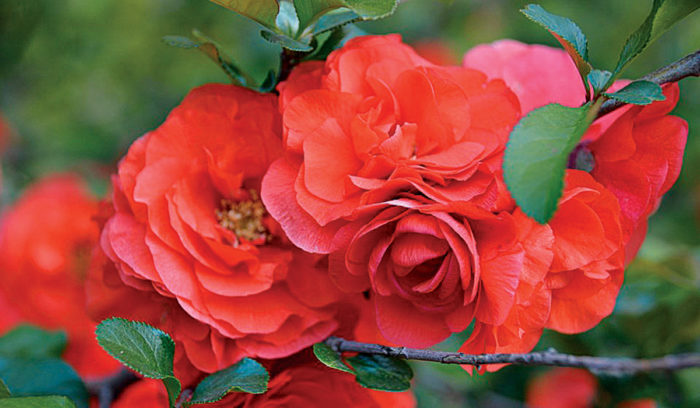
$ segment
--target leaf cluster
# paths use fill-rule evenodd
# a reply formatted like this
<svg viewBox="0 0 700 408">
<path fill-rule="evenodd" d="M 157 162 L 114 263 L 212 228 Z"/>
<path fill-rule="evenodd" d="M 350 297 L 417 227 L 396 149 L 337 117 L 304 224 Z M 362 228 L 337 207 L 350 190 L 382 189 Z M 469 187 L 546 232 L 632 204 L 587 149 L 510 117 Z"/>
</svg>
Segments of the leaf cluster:
<svg viewBox="0 0 700 408">
<path fill-rule="evenodd" d="M 287 51 L 282 55 L 295 55 L 295 60 L 324 59 L 334 49 L 348 39 L 355 35 L 353 31 L 345 28 L 350 24 L 361 21 L 383 18 L 393 13 L 397 5 L 397 0 L 210 0 L 213 2 L 250 19 L 262 26 L 260 34 L 267 41 L 280 46 Z M 274 89 L 279 78 L 274 72 L 269 72 L 265 80 L 259 84 L 254 84 L 249 75 L 242 71 L 218 43 L 197 30 L 193 30 L 193 39 L 181 36 L 164 36 L 163 41 L 169 45 L 186 49 L 199 49 L 220 67 L 231 79 L 234 84 L 248 87 L 263 92 L 269 92 Z M 282 67 L 279 75 L 284 75 Z"/>
<path fill-rule="evenodd" d="M 118 318 L 111 318 L 101 322 L 96 329 L 98 343 L 112 356 L 126 366 L 147 378 L 158 379 L 162 381 L 168 393 L 171 408 L 183 397 L 181 383 L 174 375 L 173 366 L 175 343 L 168 334 L 145 323 Z M 197 386 L 189 399 L 180 401 L 180 406 L 189 406 L 217 402 L 233 391 L 258 394 L 266 392 L 269 379 L 269 374 L 261 364 L 251 358 L 245 358 L 231 366 L 205 377 Z"/>
<path fill-rule="evenodd" d="M 0 408 L 26 407 L 71 408 L 88 408 L 88 395 L 84 384 L 76 372 L 66 363 L 60 359 L 66 347 L 66 334 L 61 331 L 50 332 L 28 325 L 20 325 L 0 338 Z"/>
<path fill-rule="evenodd" d="M 656 83 L 642 80 L 633 82 L 615 92 L 607 92 L 624 68 L 656 38 L 676 22 L 699 7 L 700 3 L 692 0 L 654 0 L 650 14 L 644 22 L 628 39 L 620 55 L 618 63 L 612 72 L 593 68 L 588 57 L 588 41 L 580 28 L 570 19 L 549 13 L 539 5 L 528 5 L 521 11 L 526 17 L 547 29 L 560 43 L 567 52 L 576 66 L 586 92 L 586 104 L 574 108 L 553 104 L 546 105 L 529 113 L 516 125 L 511 133 L 504 157 L 503 169 L 505 182 L 514 199 L 524 212 L 540 223 L 547 223 L 553 216 L 563 192 L 565 171 L 572 155 L 581 138 L 595 118 L 603 102 L 609 98 L 630 104 L 645 105 L 664 99 L 661 87 Z"/>
</svg>

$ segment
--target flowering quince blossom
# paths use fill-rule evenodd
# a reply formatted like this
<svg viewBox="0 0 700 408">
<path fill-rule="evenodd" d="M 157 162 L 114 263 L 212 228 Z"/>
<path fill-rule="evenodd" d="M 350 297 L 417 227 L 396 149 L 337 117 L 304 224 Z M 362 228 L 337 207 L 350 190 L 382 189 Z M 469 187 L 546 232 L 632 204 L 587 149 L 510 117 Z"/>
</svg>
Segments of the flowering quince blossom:
<svg viewBox="0 0 700 408">
<path fill-rule="evenodd" d="M 311 252 L 331 253 L 330 273 L 344 290 L 363 291 L 371 288 L 380 330 L 389 341 L 410 346 L 425 347 L 441 341 L 451 333 L 464 330 L 474 316 L 494 325 L 502 323 L 511 307 L 525 255 L 517 225 L 533 223 L 521 213 L 500 212 L 513 206 L 498 175 L 506 137 L 520 114 L 516 98 L 500 81 L 487 81 L 482 72 L 456 67 L 439 67 L 421 58 L 396 36 L 357 38 L 329 56 L 325 64 L 316 63 L 302 64 L 280 88 L 287 155 L 272 164 L 263 182 L 263 201 L 293 242 Z M 531 224 L 535 234 L 541 229 Z"/>
<path fill-rule="evenodd" d="M 595 402 L 598 391 L 598 382 L 595 376 L 583 369 L 573 368 L 554 368 L 534 378 L 528 385 L 526 392 L 526 403 L 528 407 L 537 408 L 588 408 L 596 406 Z M 615 405 L 616 408 L 657 408 L 656 402 L 651 399 L 638 399 L 624 401 Z"/>
<path fill-rule="evenodd" d="M 100 348 L 94 337 L 95 324 L 85 312 L 84 282 L 92 246 L 97 242 L 99 232 L 93 217 L 97 212 L 97 201 L 90 196 L 85 185 L 75 175 L 63 174 L 45 178 L 29 188 L 16 203 L 3 214 L 0 229 L 0 268 L 2 275 L 0 282 L 0 307 L 3 316 L 1 321 L 3 332 L 12 328 L 16 323 L 27 322 L 49 330 L 60 329 L 67 331 L 68 342 L 64 357 L 82 376 L 93 377 L 108 374 L 118 369 L 119 364 Z"/>
<path fill-rule="evenodd" d="M 626 263 L 630 262 L 637 252 L 646 234 L 647 218 L 657 209 L 662 195 L 668 191 L 679 176 L 689 127 L 684 119 L 667 114 L 678 104 L 679 88 L 675 82 L 662 86 L 666 99 L 646 106 L 625 105 L 595 121 L 584 136 L 580 147 L 592 153 L 594 160 L 593 177 L 616 196 L 621 208 L 621 221 L 626 249 Z M 585 102 L 585 92 L 578 72 L 568 55 L 563 50 L 537 45 L 528 45 L 510 40 L 502 40 L 489 45 L 477 46 L 464 56 L 463 66 L 481 70 L 491 78 L 502 78 L 517 95 L 523 109 L 523 114 L 549 103 L 557 103 L 567 106 L 579 106 Z M 617 81 L 612 90 L 618 89 L 625 85 L 627 81 Z"/>
<path fill-rule="evenodd" d="M 203 372 L 212 372 L 227 367 L 245 356 L 267 358 L 284 357 L 325 338 L 339 328 L 334 303 L 340 296 L 327 277 L 322 259 L 302 252 L 290 245 L 276 222 L 267 215 L 259 199 L 260 181 L 269 164 L 282 154 L 281 131 L 275 96 L 228 85 L 211 84 L 194 89 L 157 129 L 136 140 L 120 164 L 118 174 L 113 177 L 113 209 L 106 208 L 107 217 L 101 236 L 101 252 L 95 253 L 91 270 L 90 309 L 96 319 L 117 316 L 145 321 L 167 331 L 176 340 L 176 370 L 184 377 L 191 373 L 188 364 Z"/>
<path fill-rule="evenodd" d="M 460 351 L 471 353 L 530 351 L 546 326 L 570 334 L 590 329 L 611 312 L 622 281 L 626 245 L 628 254 L 635 251 L 632 231 L 642 224 L 677 176 L 685 136 L 684 122 L 675 120 L 672 135 L 683 143 L 668 142 L 667 156 L 651 158 L 647 148 L 659 143 L 653 123 L 664 119 L 672 104 L 627 109 L 613 119 L 638 121 L 630 135 L 632 155 L 612 156 L 610 139 L 617 138 L 613 127 L 598 121 L 584 139 L 595 157 L 607 157 L 625 163 L 645 159 L 644 181 L 659 186 L 644 193 L 645 206 L 633 214 L 624 196 L 610 184 L 616 173 L 601 164 L 592 174 L 572 169 L 567 171 L 564 194 L 555 217 L 546 225 L 537 224 L 518 209 L 505 188 L 500 167 L 508 134 L 524 113 L 550 102 L 580 106 L 584 93 L 578 78 L 562 80 L 557 70 L 576 70 L 563 51 L 508 42 L 524 49 L 521 54 L 502 52 L 497 45 L 478 47 L 465 56 L 465 67 L 440 67 L 421 58 L 396 35 L 354 38 L 323 62 L 301 63 L 279 87 L 284 133 L 284 156 L 272 163 L 263 181 L 262 201 L 293 243 L 306 251 L 329 255 L 329 273 L 338 287 L 349 292 L 369 291 L 380 331 L 389 342 L 414 347 L 429 347 L 474 322 L 474 331 Z M 667 87 L 667 95 L 673 100 L 673 87 Z M 551 67 L 555 72 L 538 73 Z"/>
</svg>

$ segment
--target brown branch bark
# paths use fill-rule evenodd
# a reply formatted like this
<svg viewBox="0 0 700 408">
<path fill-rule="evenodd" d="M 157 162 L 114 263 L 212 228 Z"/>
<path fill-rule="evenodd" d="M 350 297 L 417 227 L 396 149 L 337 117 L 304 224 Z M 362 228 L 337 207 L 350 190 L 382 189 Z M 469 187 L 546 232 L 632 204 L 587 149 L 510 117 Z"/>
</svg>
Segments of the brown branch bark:
<svg viewBox="0 0 700 408">
<path fill-rule="evenodd" d="M 677 82 L 684 78 L 691 76 L 700 77 L 700 50 L 699 50 L 683 58 L 657 70 L 639 79 L 650 81 L 660 85 L 672 82 Z M 626 103 L 611 99 L 604 103 L 596 116 L 600 117 L 617 109 Z"/>
<path fill-rule="evenodd" d="M 651 359 L 636 359 L 581 356 L 565 354 L 554 351 L 535 352 L 519 354 L 494 354 L 472 355 L 461 353 L 439 351 L 427 349 L 417 349 L 401 347 L 392 347 L 376 344 L 355 342 L 336 337 L 330 337 L 324 342 L 338 352 L 356 352 L 370 354 L 375 354 L 412 360 L 435 362 L 445 364 L 454 364 L 471 365 L 477 367 L 488 364 L 508 364 L 528 366 L 549 366 L 582 368 L 591 371 L 616 375 L 655 371 L 672 371 L 695 367 L 700 367 L 700 353 L 669 355 L 664 357 Z"/>
</svg>

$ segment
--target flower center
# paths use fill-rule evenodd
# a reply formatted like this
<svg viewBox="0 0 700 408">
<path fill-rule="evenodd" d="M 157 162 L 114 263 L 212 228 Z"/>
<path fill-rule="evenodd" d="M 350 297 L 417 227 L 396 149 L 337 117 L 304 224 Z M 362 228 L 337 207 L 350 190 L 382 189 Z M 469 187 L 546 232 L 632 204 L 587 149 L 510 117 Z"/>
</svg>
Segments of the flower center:
<svg viewBox="0 0 700 408">
<path fill-rule="evenodd" d="M 234 234 L 236 238 L 235 247 L 240 244 L 239 240 L 244 240 L 254 244 L 263 244 L 269 239 L 269 235 L 263 221 L 266 212 L 257 192 L 254 190 L 249 190 L 247 200 L 233 201 L 226 199 L 222 199 L 220 203 L 220 208 L 215 211 L 217 219 L 220 225 Z"/>
</svg>

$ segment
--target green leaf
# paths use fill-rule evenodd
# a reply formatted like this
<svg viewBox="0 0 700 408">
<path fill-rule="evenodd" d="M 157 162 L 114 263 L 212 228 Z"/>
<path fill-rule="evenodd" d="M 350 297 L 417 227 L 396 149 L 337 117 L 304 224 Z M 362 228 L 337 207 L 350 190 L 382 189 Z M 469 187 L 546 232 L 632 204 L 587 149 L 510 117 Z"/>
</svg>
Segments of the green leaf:
<svg viewBox="0 0 700 408">
<path fill-rule="evenodd" d="M 249 18 L 269 28 L 274 28 L 276 25 L 276 18 L 279 12 L 279 4 L 278 0 L 209 0 L 213 2 Z"/>
<path fill-rule="evenodd" d="M 295 38 L 299 27 L 299 21 L 293 4 L 289 1 L 282 1 L 279 6 L 279 13 L 276 18 L 276 27 L 283 33 L 291 38 Z"/>
<path fill-rule="evenodd" d="M 402 359 L 380 355 L 360 354 L 356 356 L 349 358 L 348 362 L 352 365 L 356 372 L 356 379 L 359 384 L 367 388 L 385 391 L 404 391 L 410 389 L 410 381 L 413 376 L 413 372 L 407 362 Z"/>
<path fill-rule="evenodd" d="M 61 360 L 53 358 L 28 360 L 29 359 L 0 357 L 0 376 L 14 397 L 27 396 L 60 395 L 70 398 L 78 408 L 88 408 L 88 394 L 82 381 L 76 372 L 67 364 Z"/>
<path fill-rule="evenodd" d="M 291 38 L 282 34 L 278 34 L 271 31 L 263 30 L 260 35 L 266 40 L 272 43 L 278 44 L 285 48 L 293 51 L 304 52 L 308 52 L 314 49 L 309 45 L 300 41 Z"/>
<path fill-rule="evenodd" d="M 355 374 L 354 370 L 346 365 L 343 361 L 340 354 L 324 343 L 317 343 L 313 345 L 313 351 L 318 360 L 327 366 L 331 368 L 353 374 Z"/>
<path fill-rule="evenodd" d="M 167 36 L 163 36 L 162 39 L 166 44 L 175 47 L 186 49 L 191 49 L 199 47 L 199 44 L 187 37 L 179 36 L 174 36 L 171 35 Z"/>
<path fill-rule="evenodd" d="M 696 0 L 654 0 L 652 6 L 650 13 L 640 27 L 629 37 L 624 46 L 613 74 L 611 81 L 617 78 L 618 74 L 655 39 L 674 24 L 695 10 L 700 7 L 700 3 Z"/>
<path fill-rule="evenodd" d="M 249 358 L 245 358 L 228 368 L 212 374 L 203 379 L 197 386 L 188 405 L 212 403 L 220 400 L 232 391 L 257 394 L 261 394 L 267 391 L 269 375 L 266 369 L 255 360 Z"/>
<path fill-rule="evenodd" d="M 300 29 L 303 30 L 311 25 L 323 15 L 333 10 L 343 7 L 347 8 L 358 15 L 361 19 L 370 20 L 382 18 L 392 14 L 395 10 L 397 5 L 397 0 L 294 0 L 294 3 L 300 23 Z"/>
<path fill-rule="evenodd" d="M 171 405 L 175 402 L 181 390 L 181 386 L 178 380 L 173 375 L 173 363 L 175 343 L 168 334 L 147 324 L 119 318 L 112 318 L 103 321 L 98 325 L 96 331 L 98 343 L 113 357 L 125 365 L 146 377 L 163 380 L 169 394 Z"/>
<path fill-rule="evenodd" d="M 363 19 L 358 14 L 350 10 L 344 9 L 339 9 L 323 15 L 314 26 L 313 31 L 313 35 L 317 35 L 357 21 L 361 21 Z"/>
<path fill-rule="evenodd" d="M 231 79 L 233 83 L 242 86 L 246 86 L 252 82 L 250 78 L 232 62 L 232 59 L 222 51 L 222 47 L 215 41 L 194 28 L 193 35 L 197 40 L 193 40 L 187 37 L 177 36 L 165 36 L 161 38 L 165 43 L 171 46 L 186 49 L 198 49 L 218 65 Z"/>
<path fill-rule="evenodd" d="M 600 92 L 604 91 L 607 84 L 612 74 L 611 72 L 604 70 L 593 69 L 587 76 L 588 81 L 593 88 L 595 96 L 601 93 Z"/>
<path fill-rule="evenodd" d="M 211 60 L 218 64 L 233 81 L 236 84 L 243 86 L 249 85 L 252 81 L 246 74 L 233 63 L 231 58 L 224 52 L 222 51 L 223 47 L 215 41 L 198 30 L 194 29 L 191 32 L 198 42 L 200 50 L 206 54 Z"/>
<path fill-rule="evenodd" d="M 18 397 L 8 398 L 0 400 L 0 408 L 74 408 L 76 407 L 71 400 L 63 396 L 43 396 L 41 397 Z"/>
<path fill-rule="evenodd" d="M 567 107 L 557 104 L 549 104 L 532 111 L 519 122 L 512 131 L 505 151 L 503 168 L 506 185 L 516 202 L 526 214 L 542 224 L 548 222 L 553 215 L 563 191 L 565 171 L 570 154 L 592 121 L 592 112 L 590 104 L 575 108 Z"/>
<path fill-rule="evenodd" d="M 67 338 L 65 332 L 61 331 L 48 331 L 29 325 L 19 325 L 0 338 L 0 356 L 4 357 L 27 358 L 60 358 L 64 351 L 66 346 Z"/>
<path fill-rule="evenodd" d="M 625 103 L 639 105 L 647 105 L 655 101 L 659 101 L 666 100 L 661 87 L 656 83 L 644 80 L 639 80 L 631 83 L 614 93 L 604 93 L 605 96 Z"/>
<path fill-rule="evenodd" d="M 587 39 L 579 27 L 570 19 L 552 14 L 548 12 L 539 5 L 531 4 L 521 10 L 522 13 L 531 20 L 539 24 L 549 31 L 550 31 L 567 51 L 574 61 L 585 85 L 586 85 L 586 75 L 590 72 L 592 68 L 588 61 L 588 50 Z"/>
<path fill-rule="evenodd" d="M 11 393 L 4 381 L 1 378 L 0 381 L 0 399 L 10 397 L 11 395 Z"/>
</svg>

